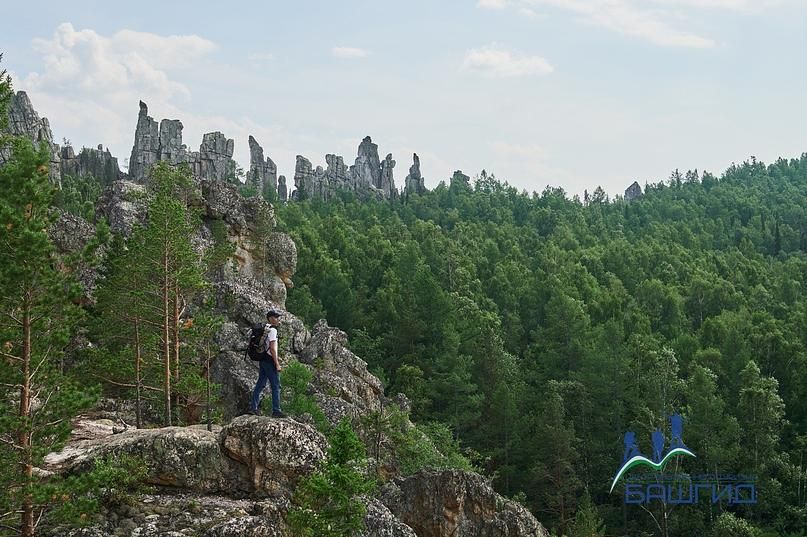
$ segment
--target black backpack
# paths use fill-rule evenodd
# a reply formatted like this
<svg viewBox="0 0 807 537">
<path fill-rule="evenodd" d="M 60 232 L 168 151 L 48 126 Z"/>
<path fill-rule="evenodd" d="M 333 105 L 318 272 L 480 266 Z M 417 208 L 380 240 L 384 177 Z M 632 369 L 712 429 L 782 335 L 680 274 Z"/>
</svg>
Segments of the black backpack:
<svg viewBox="0 0 807 537">
<path fill-rule="evenodd" d="M 260 361 L 266 358 L 266 354 L 261 345 L 261 341 L 263 337 L 265 329 L 265 324 L 262 323 L 254 325 L 251 329 L 249 342 L 247 348 L 246 354 L 251 360 Z"/>
</svg>

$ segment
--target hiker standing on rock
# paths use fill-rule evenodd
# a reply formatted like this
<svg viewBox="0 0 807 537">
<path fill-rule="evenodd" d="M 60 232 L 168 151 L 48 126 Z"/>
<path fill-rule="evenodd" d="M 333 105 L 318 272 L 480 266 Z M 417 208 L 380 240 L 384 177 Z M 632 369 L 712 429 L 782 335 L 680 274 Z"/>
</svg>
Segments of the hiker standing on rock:
<svg viewBox="0 0 807 537">
<path fill-rule="evenodd" d="M 272 416 L 281 418 L 286 417 L 282 412 L 280 406 L 280 375 L 281 367 L 278 352 L 278 338 L 277 327 L 280 323 L 280 312 L 271 309 L 266 315 L 268 323 L 264 329 L 264 334 L 261 340 L 260 348 L 265 355 L 259 362 L 259 375 L 253 393 L 250 408 L 250 414 L 260 415 L 259 409 L 262 392 L 268 380 L 271 386 L 272 402 Z"/>
</svg>

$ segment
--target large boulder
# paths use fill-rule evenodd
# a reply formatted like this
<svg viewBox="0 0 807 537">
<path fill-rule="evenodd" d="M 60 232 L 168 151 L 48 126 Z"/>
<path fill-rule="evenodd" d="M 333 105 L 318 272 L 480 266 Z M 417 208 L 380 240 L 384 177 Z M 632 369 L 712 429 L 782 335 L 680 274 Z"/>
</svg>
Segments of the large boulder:
<svg viewBox="0 0 807 537">
<path fill-rule="evenodd" d="M 437 471 L 423 470 L 405 479 L 397 479 L 387 484 L 382 491 L 381 500 L 397 518 L 412 528 L 419 537 L 438 537 L 448 535 L 460 537 L 548 537 L 548 533 L 529 511 L 519 504 L 496 493 L 486 479 L 475 473 L 453 470 Z"/>
<path fill-rule="evenodd" d="M 206 493 L 249 489 L 248 483 L 240 479 L 242 471 L 235 462 L 223 456 L 219 447 L 219 427 L 210 432 L 201 426 L 186 427 L 171 427 L 156 429 L 134 429 L 107 437 L 71 442 L 60 452 L 47 455 L 44 462 L 44 470 L 57 473 L 82 473 L 92 469 L 95 460 L 126 455 L 142 459 L 147 465 L 147 484 Z"/>
<path fill-rule="evenodd" d="M 222 450 L 229 457 L 243 464 L 249 469 L 252 489 L 274 496 L 290 496 L 299 478 L 312 472 L 325 457 L 327 449 L 327 441 L 318 431 L 309 425 L 289 419 L 279 419 L 255 416 L 241 416 L 234 419 L 222 429 L 219 436 Z"/>
</svg>

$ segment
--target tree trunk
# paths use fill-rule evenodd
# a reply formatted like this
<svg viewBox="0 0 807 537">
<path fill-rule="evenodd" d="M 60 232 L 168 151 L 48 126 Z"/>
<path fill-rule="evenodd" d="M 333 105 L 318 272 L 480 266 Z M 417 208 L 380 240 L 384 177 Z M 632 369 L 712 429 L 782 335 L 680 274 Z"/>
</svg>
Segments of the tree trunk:
<svg viewBox="0 0 807 537">
<path fill-rule="evenodd" d="M 178 283 L 174 281 L 173 298 L 173 324 L 172 328 L 173 332 L 174 360 L 174 380 L 179 383 L 180 377 L 180 340 L 179 336 L 180 320 L 180 312 L 179 303 L 181 298 Z"/>
<path fill-rule="evenodd" d="M 164 362 L 164 422 L 166 426 L 172 426 L 171 413 L 171 352 L 170 329 L 170 298 L 169 261 L 168 257 L 167 246 L 164 246 L 163 255 L 163 280 L 162 290 L 163 312 L 162 334 L 163 338 Z"/>
<path fill-rule="evenodd" d="M 142 427 L 142 405 L 141 390 L 142 386 L 141 367 L 142 358 L 141 353 L 141 348 L 139 326 L 139 318 L 135 318 L 135 338 L 136 364 L 136 426 L 138 429 Z"/>
<path fill-rule="evenodd" d="M 33 501 L 30 491 L 33 467 L 31 437 L 31 357 L 32 353 L 31 344 L 31 316 L 30 293 L 26 291 L 24 300 L 22 325 L 23 331 L 23 374 L 20 398 L 20 405 L 19 414 L 22 419 L 18 433 L 18 442 L 22 451 L 21 466 L 22 479 L 24 490 L 21 513 L 21 536 L 26 537 L 34 537 L 34 514 Z"/>
<path fill-rule="evenodd" d="M 206 412 L 207 430 L 212 432 L 211 397 L 210 374 L 210 347 L 209 342 L 206 347 L 206 387 L 207 391 L 206 406 Z"/>
</svg>

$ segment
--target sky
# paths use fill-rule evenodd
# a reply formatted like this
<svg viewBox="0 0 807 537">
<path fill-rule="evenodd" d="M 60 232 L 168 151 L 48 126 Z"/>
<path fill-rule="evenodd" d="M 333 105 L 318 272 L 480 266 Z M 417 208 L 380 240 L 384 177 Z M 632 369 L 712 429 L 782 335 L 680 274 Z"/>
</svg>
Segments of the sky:
<svg viewBox="0 0 807 537">
<path fill-rule="evenodd" d="M 204 132 L 218 131 L 235 140 L 235 160 L 248 169 L 248 135 L 253 135 L 291 183 L 296 154 L 324 166 L 326 153 L 340 154 L 352 164 L 361 139 L 370 134 L 382 157 L 394 154 L 396 184 L 400 187 L 417 152 L 428 189 L 460 170 L 472 177 L 484 169 L 522 190 L 541 192 L 549 184 L 573 195 L 602 186 L 610 196 L 619 195 L 635 180 L 642 184 L 667 179 L 674 169 L 719 172 L 752 156 L 764 161 L 799 157 L 807 148 L 807 71 L 803 68 L 807 39 L 807 0 L 478 0 L 193 2 L 140 0 L 137 4 L 78 0 L 58 3 L 30 0 L 3 5 L 0 17 L 0 51 L 16 90 L 26 90 L 39 114 L 49 118 L 56 141 L 70 140 L 75 147 L 105 145 L 124 164 L 131 152 L 140 99 L 148 104 L 151 117 L 182 120 L 184 144 L 197 151 Z"/>
</svg>

